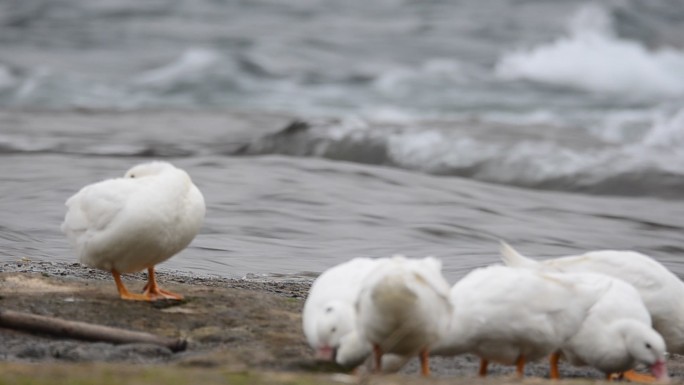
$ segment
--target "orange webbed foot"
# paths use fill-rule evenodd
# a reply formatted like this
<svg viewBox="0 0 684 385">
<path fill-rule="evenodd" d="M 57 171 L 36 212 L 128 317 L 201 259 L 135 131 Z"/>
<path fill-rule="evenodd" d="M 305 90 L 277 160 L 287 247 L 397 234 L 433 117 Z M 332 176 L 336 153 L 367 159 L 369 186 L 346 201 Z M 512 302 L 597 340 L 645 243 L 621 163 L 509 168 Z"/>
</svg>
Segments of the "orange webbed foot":
<svg viewBox="0 0 684 385">
<path fill-rule="evenodd" d="M 622 373 L 609 375 L 609 379 L 612 380 L 626 379 L 632 382 L 647 383 L 654 383 L 658 382 L 656 378 L 649 374 L 645 374 L 639 373 L 633 370 L 629 370 Z"/>
<path fill-rule="evenodd" d="M 115 270 L 111 272 L 114 278 L 121 299 L 127 300 L 146 301 L 153 301 L 165 299 L 176 300 L 182 300 L 184 296 L 165 290 L 161 289 L 158 287 L 154 278 L 154 272 L 153 268 L 148 268 L 149 276 L 148 282 L 145 286 L 142 294 L 133 293 L 129 292 L 123 283 L 119 272 Z"/>
<path fill-rule="evenodd" d="M 119 272 L 115 270 L 112 270 L 112 275 L 114 279 L 121 299 L 127 300 L 148 301 L 152 300 L 148 295 L 144 294 L 138 294 L 129 292 L 123 283 Z"/>
<path fill-rule="evenodd" d="M 178 300 L 182 300 L 184 299 L 183 295 L 164 290 L 157 287 L 154 290 L 146 289 L 142 295 L 147 297 L 151 301 L 163 299 Z"/>
<path fill-rule="evenodd" d="M 178 300 L 183 300 L 184 297 L 182 295 L 175 293 L 159 288 L 155 280 L 154 267 L 148 267 L 148 281 L 143 290 L 143 295 L 147 297 L 151 301 L 163 299 Z"/>
</svg>

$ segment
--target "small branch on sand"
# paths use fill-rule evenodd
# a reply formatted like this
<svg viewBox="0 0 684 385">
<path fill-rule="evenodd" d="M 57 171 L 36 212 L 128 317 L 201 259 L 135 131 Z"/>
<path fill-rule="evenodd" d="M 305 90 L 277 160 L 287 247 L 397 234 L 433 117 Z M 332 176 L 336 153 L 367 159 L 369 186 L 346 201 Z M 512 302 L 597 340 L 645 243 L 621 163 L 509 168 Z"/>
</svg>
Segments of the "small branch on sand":
<svg viewBox="0 0 684 385">
<path fill-rule="evenodd" d="M 0 310 L 0 327 L 16 329 L 36 333 L 45 333 L 61 337 L 95 341 L 103 341 L 118 344 L 139 342 L 155 344 L 167 347 L 174 352 L 186 350 L 187 344 L 185 340 L 159 336 L 144 332 L 140 332 L 82 322 L 65 320 L 57 318 L 37 315 L 9 310 Z"/>
</svg>

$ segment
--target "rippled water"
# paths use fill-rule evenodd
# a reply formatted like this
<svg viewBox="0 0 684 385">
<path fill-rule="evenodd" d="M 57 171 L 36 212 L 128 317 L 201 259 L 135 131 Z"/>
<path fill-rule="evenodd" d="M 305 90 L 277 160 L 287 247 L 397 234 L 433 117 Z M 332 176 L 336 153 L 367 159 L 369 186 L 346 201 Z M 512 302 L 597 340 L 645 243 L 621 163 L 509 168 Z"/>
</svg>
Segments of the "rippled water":
<svg viewBox="0 0 684 385">
<path fill-rule="evenodd" d="M 564 123 L 581 122 L 604 123 L 597 110 L 612 116 L 636 111 L 645 123 L 651 111 L 671 112 L 684 98 L 683 2 L 677 0 L 593 2 L 576 0 L 559 2 L 502 0 L 493 3 L 470 0 L 456 2 L 393 0 L 332 2 L 320 0 L 275 1 L 271 0 L 239 1 L 200 0 L 187 3 L 165 0 L 145 1 L 25 0 L 0 3 L 0 106 L 93 107 L 136 108 L 154 106 L 179 106 L 275 109 L 299 113 L 360 114 L 374 118 L 472 114 L 484 117 L 511 113 L 515 117 L 542 113 Z"/>
<path fill-rule="evenodd" d="M 254 114 L 160 112 L 80 114 L 76 113 L 13 113 L 0 114 L 0 124 L 16 126 L 45 140 L 57 133 L 64 152 L 54 150 L 0 154 L 0 257 L 3 261 L 24 258 L 63 261 L 75 261 L 59 228 L 66 198 L 87 183 L 120 175 L 133 164 L 149 159 L 129 152 L 157 137 L 155 158 L 168 151 L 168 160 L 189 171 L 207 199 L 208 211 L 205 227 L 189 249 L 162 265 L 167 268 L 237 277 L 249 274 L 301 274 L 318 271 L 355 256 L 387 256 L 398 252 L 413 256 L 436 255 L 444 260 L 446 275 L 453 281 L 470 269 L 497 261 L 498 239 L 505 239 L 529 255 L 562 255 L 603 248 L 634 249 L 656 256 L 679 274 L 684 274 L 681 254 L 684 250 L 684 207 L 679 200 L 586 195 L 521 189 L 455 177 L 445 177 L 381 166 L 314 158 L 273 155 L 236 157 L 218 154 L 218 148 L 235 148 L 254 141 L 290 122 L 285 116 Z M 176 141 L 188 148 L 216 149 L 185 156 L 173 153 Z M 158 130 L 164 131 L 166 140 L 153 135 Z M 87 155 L 78 153 L 77 149 L 90 149 Z M 107 129 L 113 125 L 120 128 L 114 132 Z M 136 131 L 144 125 L 146 134 Z"/>
<path fill-rule="evenodd" d="M 59 228 L 66 198 L 87 183 L 120 175 L 132 165 L 153 158 L 165 158 L 187 169 L 208 198 L 208 221 L 193 246 L 164 266 L 188 271 L 237 276 L 248 274 L 306 274 L 355 256 L 436 255 L 444 259 L 448 276 L 453 280 L 469 269 L 496 261 L 497 239 L 505 239 L 530 255 L 557 255 L 604 248 L 635 249 L 655 256 L 683 275 L 684 99 L 684 4 L 681 0 L 589 2 L 581 1 L 467 1 L 355 0 L 231 1 L 25 0 L 0 3 L 0 260 L 26 258 L 74 261 Z"/>
</svg>

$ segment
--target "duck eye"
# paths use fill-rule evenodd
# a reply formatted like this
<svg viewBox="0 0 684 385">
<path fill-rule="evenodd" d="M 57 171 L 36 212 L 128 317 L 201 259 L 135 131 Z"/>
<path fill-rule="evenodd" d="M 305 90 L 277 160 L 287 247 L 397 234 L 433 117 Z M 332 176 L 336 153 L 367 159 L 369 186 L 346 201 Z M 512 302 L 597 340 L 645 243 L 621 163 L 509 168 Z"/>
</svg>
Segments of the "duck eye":
<svg viewBox="0 0 684 385">
<path fill-rule="evenodd" d="M 325 313 L 329 313 L 333 311 L 333 308 L 331 307 L 327 307 L 325 311 L 327 312 Z"/>
<path fill-rule="evenodd" d="M 335 333 L 337 329 L 335 328 L 337 327 L 333 327 L 332 329 L 331 327 L 331 332 L 334 333 Z"/>
<path fill-rule="evenodd" d="M 651 344 L 650 343 L 646 343 L 645 346 L 647 349 L 651 349 Z"/>
<path fill-rule="evenodd" d="M 135 178 L 135 174 L 131 174 L 130 177 L 131 178 Z"/>
</svg>

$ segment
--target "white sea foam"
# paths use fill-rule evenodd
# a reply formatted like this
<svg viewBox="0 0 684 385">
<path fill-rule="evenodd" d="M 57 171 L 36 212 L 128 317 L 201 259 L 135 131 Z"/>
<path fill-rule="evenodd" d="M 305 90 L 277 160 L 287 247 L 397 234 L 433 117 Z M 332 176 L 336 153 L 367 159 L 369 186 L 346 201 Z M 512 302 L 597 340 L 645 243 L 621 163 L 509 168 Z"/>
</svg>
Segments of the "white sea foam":
<svg viewBox="0 0 684 385">
<path fill-rule="evenodd" d="M 671 152 L 681 152 L 684 156 L 684 116 L 684 108 L 675 108 L 666 105 L 653 108 L 612 111 L 604 114 L 596 125 L 589 127 L 589 132 L 603 143 L 614 145 L 620 145 L 632 148 L 643 148 L 643 151 L 656 153 Z"/>
<path fill-rule="evenodd" d="M 341 140 L 347 138 L 355 140 L 363 140 L 369 128 L 368 123 L 360 117 L 355 115 L 347 115 L 339 123 L 330 127 L 327 131 L 327 135 L 334 140 Z"/>
<path fill-rule="evenodd" d="M 623 183 L 635 189 L 656 190 L 660 187 L 667 189 L 668 179 L 664 178 L 660 186 L 657 174 L 683 175 L 684 151 L 679 150 L 684 142 L 684 109 L 674 116 L 656 123 L 643 142 L 617 143 L 589 147 L 573 146 L 551 140 L 527 139 L 523 136 L 520 141 L 509 143 L 485 141 L 437 130 L 397 133 L 387 137 L 387 151 L 391 162 L 397 166 L 429 173 L 463 175 L 486 181 L 525 186 L 553 186 L 571 189 L 584 188 L 623 193 L 620 189 Z M 650 179 L 649 186 L 638 186 L 642 177 Z M 610 183 L 615 183 L 615 190 L 611 190 Z"/>
<path fill-rule="evenodd" d="M 393 106 L 384 105 L 377 107 L 372 107 L 362 111 L 362 115 L 368 119 L 376 122 L 402 124 L 407 124 L 415 120 L 418 120 L 419 117 L 406 111 L 405 109 L 401 109 Z"/>
<path fill-rule="evenodd" d="M 598 93 L 620 94 L 632 98 L 653 98 L 679 96 L 684 95 L 684 52 L 673 49 L 662 49 L 651 51 L 637 42 L 614 37 L 610 16 L 604 9 L 596 5 L 582 7 L 570 23 L 568 35 L 551 42 L 528 49 L 523 49 L 504 55 L 497 64 L 495 70 L 496 75 L 506 80 L 529 80 L 559 86 L 565 86 Z"/>
<path fill-rule="evenodd" d="M 602 142 L 616 145 L 634 143 L 640 143 L 656 117 L 659 113 L 650 107 L 649 109 L 632 109 L 606 112 L 602 112 L 600 117 L 595 118 L 598 122 L 588 127 L 588 131 Z"/>
<path fill-rule="evenodd" d="M 389 139 L 389 154 L 393 162 L 404 167 L 432 173 L 441 173 L 472 174 L 475 178 L 505 183 L 526 184 L 541 182 L 547 179 L 570 175 L 588 167 L 590 162 L 594 161 L 591 156 L 581 155 L 550 142 L 534 141 L 521 141 L 510 146 L 481 141 L 467 137 L 453 137 L 437 131 L 428 131 L 419 133 L 396 135 Z"/>
<path fill-rule="evenodd" d="M 37 152 L 53 150 L 58 146 L 59 142 L 56 140 L 49 138 L 36 138 L 30 135 L 25 136 L 23 135 L 6 135 L 0 134 L 0 147 L 3 151 L 20 152 Z"/>
<path fill-rule="evenodd" d="M 410 94 L 418 87 L 424 87 L 434 85 L 455 84 L 459 84 L 467 81 L 476 75 L 473 69 L 458 61 L 450 59 L 440 58 L 432 58 L 415 67 L 402 66 L 388 69 L 378 76 L 373 84 L 375 89 L 383 93 L 392 94 L 401 93 Z"/>
<path fill-rule="evenodd" d="M 501 150 L 498 145 L 491 143 L 484 143 L 468 137 L 458 138 L 451 138 L 438 131 L 428 131 L 399 133 L 393 135 L 388 138 L 388 154 L 393 162 L 403 167 L 434 173 L 445 172 L 454 169 L 463 169 L 472 167 L 495 157 Z"/>
<path fill-rule="evenodd" d="M 493 111 L 481 116 L 482 121 L 516 126 L 529 125 L 543 125 L 552 126 L 557 125 L 564 120 L 561 115 L 552 111 L 544 109 L 538 109 L 527 112 L 516 112 L 516 113 L 508 111 Z"/>
<path fill-rule="evenodd" d="M 45 67 L 38 67 L 33 73 L 26 77 L 20 85 L 16 93 L 16 98 L 21 101 L 22 100 L 30 99 L 32 95 L 36 94 L 43 84 L 47 82 L 47 81 L 53 73 L 52 69 Z"/>
<path fill-rule="evenodd" d="M 684 154 L 684 107 L 672 115 L 667 115 L 661 114 L 655 117 L 655 121 L 649 132 L 647 134 L 644 139 L 644 144 L 648 146 L 673 148 L 680 151 Z"/>
<path fill-rule="evenodd" d="M 140 85 L 158 87 L 185 81 L 192 81 L 202 76 L 213 67 L 221 61 L 221 55 L 217 52 L 212 50 L 201 48 L 194 48 L 186 51 L 176 60 L 169 64 L 143 73 L 137 77 L 135 83 Z"/>
</svg>

